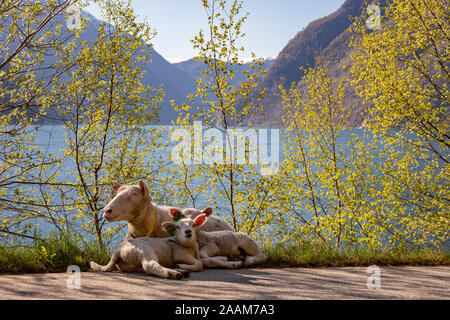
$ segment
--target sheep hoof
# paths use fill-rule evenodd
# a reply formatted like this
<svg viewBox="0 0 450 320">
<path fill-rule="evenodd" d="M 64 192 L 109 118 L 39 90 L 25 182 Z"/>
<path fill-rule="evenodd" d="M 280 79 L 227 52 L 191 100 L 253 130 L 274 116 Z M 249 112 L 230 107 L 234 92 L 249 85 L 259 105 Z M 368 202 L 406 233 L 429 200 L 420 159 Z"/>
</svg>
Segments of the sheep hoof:
<svg viewBox="0 0 450 320">
<path fill-rule="evenodd" d="M 177 273 L 176 275 L 176 279 L 179 280 L 183 278 L 185 276 L 181 273 Z"/>
<path fill-rule="evenodd" d="M 176 279 L 186 278 L 190 276 L 190 272 L 186 270 L 182 269 L 175 269 L 174 272 Z"/>
<path fill-rule="evenodd" d="M 190 272 L 186 270 L 180 270 L 180 274 L 181 273 L 183 277 L 186 277 L 184 278 L 190 277 Z"/>
<path fill-rule="evenodd" d="M 173 279 L 178 280 L 182 279 L 184 277 L 183 274 L 183 273 L 176 271 L 172 272 L 170 272 L 168 276 L 169 279 Z"/>
</svg>

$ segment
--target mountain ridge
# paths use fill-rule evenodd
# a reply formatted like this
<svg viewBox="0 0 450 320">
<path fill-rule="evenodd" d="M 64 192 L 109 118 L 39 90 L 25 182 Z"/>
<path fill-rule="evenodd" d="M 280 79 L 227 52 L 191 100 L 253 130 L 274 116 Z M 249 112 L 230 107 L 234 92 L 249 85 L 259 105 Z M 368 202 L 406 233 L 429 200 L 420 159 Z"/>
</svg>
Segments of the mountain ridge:
<svg viewBox="0 0 450 320">
<path fill-rule="evenodd" d="M 206 69 L 206 65 L 203 62 L 195 60 L 195 57 L 187 60 L 175 63 L 173 63 L 176 67 L 188 73 L 192 78 L 194 82 L 199 78 L 203 78 L 203 75 L 201 73 L 202 70 Z M 247 62 L 240 65 L 235 65 L 231 67 L 235 74 L 234 79 L 231 79 L 231 85 L 236 86 L 241 82 L 246 80 L 246 78 L 243 74 L 243 72 L 248 71 L 252 72 L 250 67 L 253 62 Z M 266 69 L 270 67 L 275 60 L 271 58 L 266 58 L 263 62 L 263 69 Z"/>
<path fill-rule="evenodd" d="M 178 68 L 161 56 L 153 46 L 149 62 L 144 66 L 145 72 L 141 81 L 145 85 L 152 85 L 152 87 L 157 88 L 161 87 L 165 92 L 165 98 L 161 104 L 161 108 L 159 112 L 159 124 L 171 124 L 171 121 L 177 119 L 178 113 L 174 110 L 170 101 L 173 99 L 176 103 L 180 104 L 187 101 L 186 96 L 195 90 L 195 84 L 188 73 Z M 103 21 L 85 11 L 82 12 L 90 18 L 89 24 L 97 25 Z"/>
<path fill-rule="evenodd" d="M 301 80 L 303 75 L 299 68 L 315 67 L 315 54 L 318 53 L 329 68 L 331 79 L 344 79 L 349 73 L 340 67 L 349 63 L 351 50 L 349 44 L 351 35 L 348 29 L 352 22 L 349 16 L 360 16 L 367 2 L 363 0 L 346 0 L 339 9 L 326 16 L 310 22 L 304 29 L 300 31 L 288 42 L 275 59 L 266 59 L 264 65 L 267 73 L 257 80 L 259 85 L 257 91 L 267 87 L 267 94 L 261 103 L 265 106 L 264 115 L 260 113 L 250 114 L 245 117 L 243 124 L 250 125 L 279 126 L 283 125 L 281 118 L 282 114 L 281 101 L 278 87 L 282 80 L 287 87 L 294 80 L 300 88 L 304 85 Z M 159 124 L 169 124 L 178 117 L 178 113 L 174 110 L 171 100 L 180 105 L 188 100 L 187 95 L 196 92 L 196 81 L 198 77 L 202 77 L 201 72 L 205 66 L 202 62 L 191 59 L 175 63 L 169 63 L 154 47 L 149 61 L 144 67 L 145 72 L 141 81 L 145 86 L 150 85 L 155 88 L 162 88 L 165 93 L 159 115 Z M 352 109 L 350 127 L 359 127 L 364 120 L 362 103 L 360 98 L 350 90 L 344 97 L 344 103 Z M 81 14 L 89 19 L 88 27 L 80 36 L 80 40 L 91 40 L 95 41 L 98 27 L 104 21 L 83 10 Z M 231 83 L 234 87 L 240 82 L 246 80 L 241 71 L 248 71 L 250 63 L 246 63 L 241 66 L 234 66 L 235 76 Z M 60 20 L 65 23 L 61 15 Z"/>
<path fill-rule="evenodd" d="M 258 83 L 258 88 L 267 88 L 268 91 L 262 103 L 265 107 L 264 114 L 258 113 L 247 116 L 244 123 L 248 125 L 282 126 L 282 113 L 280 93 L 278 87 L 282 81 L 286 87 L 294 80 L 300 88 L 304 85 L 302 78 L 304 74 L 299 68 L 315 67 L 316 52 L 328 68 L 330 79 L 344 79 L 349 76 L 348 72 L 341 67 L 350 61 L 351 48 L 349 47 L 351 35 L 348 29 L 352 23 L 351 17 L 359 17 L 367 4 L 376 1 L 354 0 L 346 0 L 338 10 L 326 16 L 313 21 L 289 41 L 279 54 L 273 63 Z M 356 94 L 352 88 L 347 88 L 344 97 L 344 102 L 351 110 L 349 127 L 360 127 L 364 120 L 362 100 Z M 382 6 L 386 1 L 381 1 Z"/>
</svg>

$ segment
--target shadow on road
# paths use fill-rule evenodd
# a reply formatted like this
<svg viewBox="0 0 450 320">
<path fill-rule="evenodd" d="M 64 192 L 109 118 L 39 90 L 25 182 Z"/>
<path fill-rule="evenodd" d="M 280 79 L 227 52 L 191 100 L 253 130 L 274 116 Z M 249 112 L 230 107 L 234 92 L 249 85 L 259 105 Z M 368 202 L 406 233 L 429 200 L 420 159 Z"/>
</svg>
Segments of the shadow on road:
<svg viewBox="0 0 450 320">
<path fill-rule="evenodd" d="M 7 299 L 244 299 L 408 299 L 450 299 L 449 281 L 450 267 L 381 267 L 381 290 L 367 289 L 367 280 L 370 275 L 365 267 L 347 267 L 345 268 L 260 268 L 230 270 L 210 269 L 197 273 L 191 273 L 191 277 L 180 280 L 169 280 L 155 277 L 140 273 L 123 273 L 117 272 L 103 273 L 85 272 L 81 273 L 81 290 L 69 290 L 65 284 L 69 275 L 65 273 L 13 275 L 0 275 L 0 298 Z"/>
</svg>

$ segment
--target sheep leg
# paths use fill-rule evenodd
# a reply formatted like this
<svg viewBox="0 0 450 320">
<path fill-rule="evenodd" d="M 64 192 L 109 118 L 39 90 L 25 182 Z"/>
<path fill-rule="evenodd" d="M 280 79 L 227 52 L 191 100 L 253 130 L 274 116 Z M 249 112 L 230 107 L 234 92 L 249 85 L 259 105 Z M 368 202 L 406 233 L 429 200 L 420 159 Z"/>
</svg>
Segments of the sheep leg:
<svg viewBox="0 0 450 320">
<path fill-rule="evenodd" d="M 200 259 L 202 263 L 205 268 L 223 268 L 236 269 L 242 267 L 242 261 L 225 261 L 224 262 L 223 257 L 212 257 L 202 258 Z"/>
<path fill-rule="evenodd" d="M 203 265 L 201 261 L 191 256 L 186 256 L 182 261 L 186 263 L 180 264 L 180 262 L 177 266 L 182 269 L 195 272 L 199 272 L 203 270 Z"/>
<path fill-rule="evenodd" d="M 255 264 L 259 264 L 263 263 L 267 260 L 267 256 L 266 256 L 262 253 L 260 253 L 254 256 L 247 256 L 245 260 L 245 266 L 250 266 Z"/>
<path fill-rule="evenodd" d="M 228 261 L 228 257 L 224 256 L 214 256 L 215 259 L 223 261 Z"/>
<path fill-rule="evenodd" d="M 265 262 L 267 258 L 261 251 L 255 241 L 250 238 L 246 235 L 242 234 L 236 234 L 238 244 L 238 248 L 241 254 L 245 255 L 245 266 L 250 266 L 255 264 L 259 264 Z"/>
<path fill-rule="evenodd" d="M 112 271 L 116 265 L 118 261 L 120 255 L 118 251 L 115 251 L 112 256 L 109 263 L 105 266 L 102 266 L 98 264 L 93 261 L 90 262 L 90 266 L 94 271 L 98 271 L 105 272 Z"/>
<path fill-rule="evenodd" d="M 220 248 L 216 245 L 213 243 L 209 243 L 201 248 L 199 254 L 200 258 L 206 258 L 215 256 L 219 254 L 220 254 Z"/>
<path fill-rule="evenodd" d="M 180 279 L 184 277 L 184 273 L 171 269 L 161 266 L 157 261 L 153 260 L 144 259 L 142 262 L 142 266 L 144 270 L 147 274 L 151 274 L 162 278 L 171 279 Z"/>
</svg>

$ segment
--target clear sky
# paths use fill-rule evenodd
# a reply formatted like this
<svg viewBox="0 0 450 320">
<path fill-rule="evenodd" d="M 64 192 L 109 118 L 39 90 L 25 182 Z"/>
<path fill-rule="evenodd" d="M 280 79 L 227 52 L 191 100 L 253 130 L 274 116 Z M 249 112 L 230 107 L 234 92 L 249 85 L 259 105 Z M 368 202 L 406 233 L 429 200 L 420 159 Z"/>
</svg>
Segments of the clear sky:
<svg viewBox="0 0 450 320">
<path fill-rule="evenodd" d="M 246 60 L 250 58 L 253 51 L 258 57 L 276 57 L 286 44 L 292 38 L 312 21 L 325 16 L 336 10 L 343 4 L 344 0 L 244 0 L 243 13 L 249 12 L 249 16 L 242 29 L 246 34 L 245 41 L 238 45 L 243 45 L 247 51 L 241 55 L 241 59 Z M 176 62 L 189 59 L 196 55 L 190 40 L 198 33 L 201 28 L 205 28 L 207 21 L 207 17 L 200 0 L 133 0 L 133 7 L 140 18 L 147 17 L 152 28 L 156 29 L 157 35 L 153 42 L 155 50 L 160 53 L 163 57 L 171 62 Z M 100 18 L 100 14 L 97 8 L 91 6 L 87 10 L 95 16 Z"/>
</svg>

